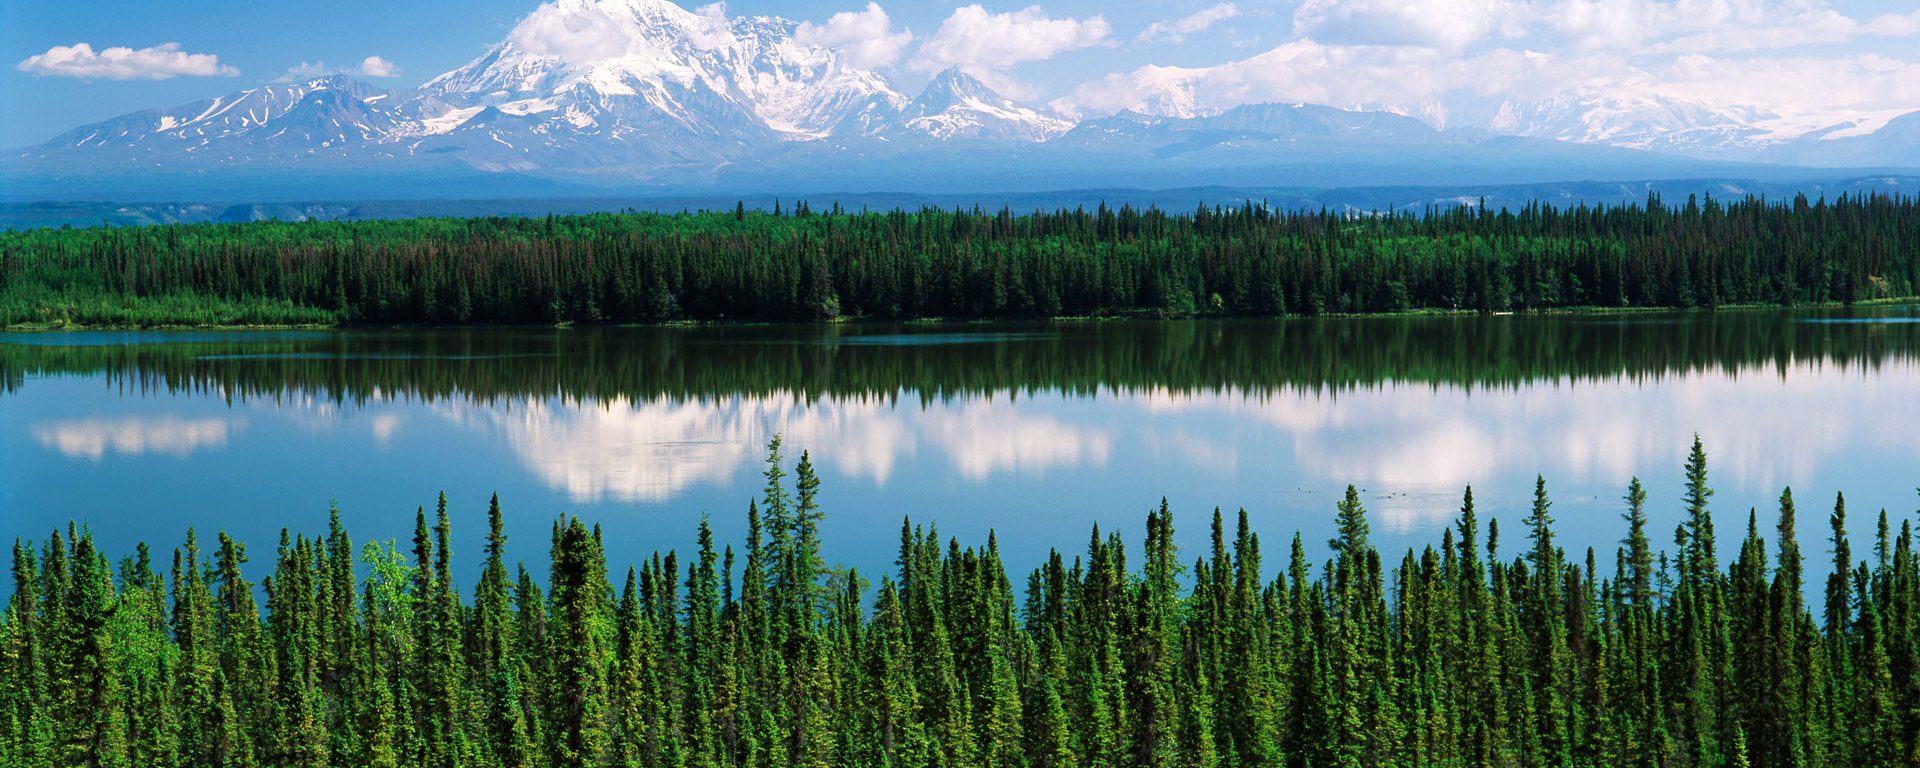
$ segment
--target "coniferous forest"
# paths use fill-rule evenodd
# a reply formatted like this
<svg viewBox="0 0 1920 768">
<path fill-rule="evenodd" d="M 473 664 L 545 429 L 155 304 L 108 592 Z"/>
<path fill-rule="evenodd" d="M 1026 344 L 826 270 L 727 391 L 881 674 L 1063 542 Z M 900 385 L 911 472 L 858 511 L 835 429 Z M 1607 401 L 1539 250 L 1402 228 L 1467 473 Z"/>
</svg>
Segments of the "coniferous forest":
<svg viewBox="0 0 1920 768">
<path fill-rule="evenodd" d="M 1432 309 L 1498 311 L 1570 307 L 1713 307 L 1728 304 L 1842 303 L 1920 294 L 1920 202 L 1908 197 L 1853 196 L 1817 201 L 1715 200 L 1558 208 L 1537 203 L 1515 211 L 1462 207 L 1380 215 L 1276 210 L 1260 206 L 1200 208 L 1188 214 L 1124 207 L 1015 214 L 975 209 L 861 212 L 793 206 L 762 211 L 352 222 L 258 223 L 0 232 L 0 325 L 523 324 L 866 318 L 1017 318 L 1130 315 L 1262 317 Z"/>
<path fill-rule="evenodd" d="M 903 522 L 897 563 L 877 579 L 823 562 L 819 480 L 804 453 L 789 476 L 775 438 L 743 547 L 721 546 L 702 524 L 697 551 L 619 567 L 606 561 L 597 527 L 568 516 L 553 523 L 547 574 L 513 564 L 496 497 L 487 545 L 474 561 L 455 559 L 446 507 L 418 515 L 411 544 L 354 544 L 336 514 L 324 537 L 283 534 L 271 562 L 223 534 L 159 554 L 145 547 L 114 565 L 85 529 L 56 530 L 42 545 L 14 544 L 12 593 L 0 632 L 0 764 L 11 766 L 1032 766 L 1905 766 L 1920 760 L 1920 561 L 1909 524 L 1879 517 L 1871 551 L 1855 558 L 1844 497 L 1830 509 L 1830 558 L 1803 551 L 1790 489 L 1769 521 L 1749 517 L 1734 557 L 1722 566 L 1705 455 L 1696 439 L 1681 500 L 1650 500 L 1636 479 L 1623 490 L 1621 536 L 1610 573 L 1556 541 L 1549 490 L 1540 480 L 1530 509 L 1506 530 L 1466 492 L 1452 526 L 1420 552 L 1382 553 L 1369 543 L 1368 513 L 1350 486 L 1326 562 L 1311 562 L 1301 539 L 1269 547 L 1247 523 L 1213 513 L 1211 543 L 1202 553 L 1177 550 L 1171 510 L 1148 513 L 1142 550 L 1101 531 L 1016 580 L 990 539 L 965 548 L 928 527 Z M 1664 552 L 1647 526 L 1649 505 L 1682 503 L 1685 517 Z M 1807 606 L 1807 558 L 1827 562 L 1822 606 Z"/>
</svg>

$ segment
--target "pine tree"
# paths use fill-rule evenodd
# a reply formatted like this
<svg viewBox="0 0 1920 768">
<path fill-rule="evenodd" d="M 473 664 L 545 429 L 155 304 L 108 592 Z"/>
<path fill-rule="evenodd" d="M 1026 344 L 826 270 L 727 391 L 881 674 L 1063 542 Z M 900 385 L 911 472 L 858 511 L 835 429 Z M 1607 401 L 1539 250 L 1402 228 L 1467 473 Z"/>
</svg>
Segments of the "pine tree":
<svg viewBox="0 0 1920 768">
<path fill-rule="evenodd" d="M 1332 556 L 1318 569 L 1296 533 L 1285 572 L 1266 584 L 1258 541 L 1243 510 L 1232 537 L 1216 509 L 1208 551 L 1181 564 L 1169 505 L 1148 512 L 1142 561 L 1130 570 L 1124 538 L 1094 528 L 1082 557 L 1053 554 L 1031 574 L 1019 609 L 995 535 L 974 548 L 903 521 L 897 569 L 870 598 L 858 571 L 824 567 L 818 553 L 818 477 L 803 455 L 791 496 L 765 495 L 783 525 L 768 545 L 753 501 L 739 591 L 731 547 L 719 553 L 703 519 L 696 558 L 657 554 L 628 568 L 624 589 L 611 588 L 601 532 L 570 516 L 554 522 L 548 595 L 524 566 L 510 579 L 499 500 L 490 503 L 486 561 L 468 607 L 455 594 L 448 516 L 418 511 L 411 553 L 388 541 L 366 544 L 357 564 L 336 510 L 323 540 L 283 532 L 271 576 L 254 585 L 243 574 L 247 549 L 225 535 L 209 564 L 191 530 L 164 581 L 143 545 L 114 570 L 83 529 L 56 530 L 46 543 L 14 545 L 13 591 L 0 617 L 0 761 L 10 766 L 554 766 L 1002 766 L 1120 768 L 1127 766 L 1893 766 L 1914 764 L 1920 730 L 1920 558 L 1911 524 L 1883 514 L 1870 559 L 1855 564 L 1847 541 L 1845 498 L 1836 498 L 1824 627 L 1807 606 L 1794 496 L 1782 491 L 1772 555 L 1755 511 L 1726 571 L 1703 553 L 1704 452 L 1695 451 L 1677 562 L 1645 542 L 1644 490 L 1631 483 L 1614 578 L 1600 580 L 1595 550 L 1571 563 L 1557 542 L 1545 480 L 1537 477 L 1522 551 L 1502 562 L 1497 520 L 1482 521 L 1470 488 L 1436 548 L 1408 549 L 1391 570 L 1371 543 L 1356 489 L 1338 505 Z"/>
<path fill-rule="evenodd" d="M 582 768 L 605 765 L 611 758 L 609 683 L 610 642 L 609 589 L 599 542 L 579 518 L 563 518 L 555 541 L 551 575 L 553 640 L 547 650 L 551 671 L 551 688 L 557 697 L 552 716 L 552 749 L 548 763 L 556 768 Z"/>
<path fill-rule="evenodd" d="M 1684 496 L 1687 517 L 1685 523 L 1686 538 L 1684 546 L 1682 571 L 1698 586 L 1703 586 L 1714 578 L 1719 572 L 1713 523 L 1708 504 L 1713 492 L 1707 483 L 1707 459 L 1700 437 L 1696 433 L 1686 466 L 1686 485 Z"/>
<path fill-rule="evenodd" d="M 1634 477 L 1631 481 L 1624 499 L 1629 509 L 1623 516 L 1629 526 L 1628 537 L 1622 542 L 1626 548 L 1624 563 L 1626 570 L 1626 581 L 1620 585 L 1627 602 L 1632 605 L 1646 605 L 1653 599 L 1651 581 L 1653 567 L 1651 549 L 1646 533 L 1647 518 L 1645 508 L 1647 497 L 1638 477 Z"/>
</svg>

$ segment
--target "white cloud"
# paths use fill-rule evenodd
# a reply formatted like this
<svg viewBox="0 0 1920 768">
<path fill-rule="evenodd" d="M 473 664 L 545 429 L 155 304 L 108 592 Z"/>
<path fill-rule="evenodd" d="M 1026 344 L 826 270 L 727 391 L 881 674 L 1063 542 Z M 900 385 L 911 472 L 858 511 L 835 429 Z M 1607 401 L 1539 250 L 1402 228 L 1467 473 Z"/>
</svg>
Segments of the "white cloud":
<svg viewBox="0 0 1920 768">
<path fill-rule="evenodd" d="M 1868 34 L 1897 37 L 1920 36 L 1920 9 L 1904 15 L 1888 14 L 1877 17 L 1865 25 L 1862 31 Z"/>
<path fill-rule="evenodd" d="M 1128 109 L 1175 116 L 1205 115 L 1252 102 L 1302 102 L 1393 111 L 1418 116 L 1434 124 L 1486 125 L 1505 103 L 1592 97 L 1644 103 L 1667 98 L 1718 109 L 1771 111 L 1784 122 L 1768 130 L 1803 130 L 1920 108 L 1920 62 L 1902 54 L 1847 53 L 1819 47 L 1876 37 L 1920 35 L 1920 12 L 1884 15 L 1862 23 L 1840 13 L 1821 0 L 1442 0 L 1454 9 L 1443 17 L 1432 5 L 1396 5 L 1384 0 L 1304 0 L 1295 21 L 1311 38 L 1291 40 L 1251 57 L 1202 68 L 1142 67 L 1089 80 L 1055 103 L 1062 109 L 1096 114 Z"/>
<path fill-rule="evenodd" d="M 1217 23 L 1237 16 L 1241 13 L 1234 3 L 1229 2 L 1214 5 L 1182 18 L 1158 21 L 1148 26 L 1137 38 L 1139 42 L 1181 42 L 1186 36 L 1205 31 Z"/>
<path fill-rule="evenodd" d="M 378 55 L 374 55 L 364 58 L 359 68 L 359 74 L 366 77 L 379 78 L 391 78 L 400 76 L 403 72 L 398 65 Z"/>
<path fill-rule="evenodd" d="M 509 35 L 509 41 L 515 46 L 535 55 L 552 56 L 570 64 L 584 64 L 625 55 L 629 47 L 629 37 L 617 21 L 595 6 L 565 9 L 554 3 L 548 3 L 540 6 L 517 24 Z"/>
<path fill-rule="evenodd" d="M 238 76 L 237 68 L 220 64 L 216 55 L 184 52 L 179 43 L 170 42 L 147 48 L 112 47 L 96 52 L 89 43 L 82 42 L 69 46 L 54 46 L 44 53 L 28 57 L 14 66 L 17 70 L 33 74 L 107 80 L 163 80 L 181 76 Z"/>
<path fill-rule="evenodd" d="M 990 13 L 977 3 L 956 9 L 943 23 L 939 30 L 920 47 L 913 61 L 913 69 L 930 72 L 957 67 L 976 75 L 1001 71 L 1022 62 L 1048 59 L 1060 53 L 1107 43 L 1112 28 L 1100 15 L 1084 19 L 1050 18 L 1038 5 L 1007 13 Z"/>
<path fill-rule="evenodd" d="M 1206 68 L 1165 67 L 1149 65 L 1124 74 L 1110 74 L 1099 80 L 1082 84 L 1070 95 L 1056 102 L 1055 109 L 1076 113 L 1087 112 L 1105 114 L 1129 109 L 1149 114 L 1187 118 L 1219 111 L 1211 105 L 1199 104 L 1195 86 L 1212 71 Z"/>
<path fill-rule="evenodd" d="M 1325 44 L 1412 46 L 1458 51 L 1475 47 L 1490 40 L 1527 38 L 1531 45 L 1562 53 L 1597 52 L 1645 56 L 1786 49 L 1847 42 L 1865 36 L 1920 36 L 1920 13 L 1886 14 L 1863 23 L 1833 8 L 1828 0 L 1434 0 L 1417 4 L 1398 0 L 1303 0 L 1293 15 L 1295 35 Z"/>
<path fill-rule="evenodd" d="M 1874 55 L 1834 58 L 1812 57 L 1763 57 L 1725 58 L 1702 55 L 1677 56 L 1670 65 L 1657 71 L 1661 91 L 1685 98 L 1774 105 L 1788 112 L 1813 111 L 1911 109 L 1920 104 L 1920 64 Z"/>
<path fill-rule="evenodd" d="M 331 66 L 322 61 L 310 62 L 304 61 L 292 67 L 278 81 L 284 82 L 336 75 L 372 78 L 392 78 L 401 76 L 402 70 L 398 65 L 378 55 L 364 58 L 359 66 L 343 68 Z"/>
<path fill-rule="evenodd" d="M 1848 42 L 1866 36 L 1920 36 L 1920 11 L 1907 14 L 1885 14 L 1863 23 L 1817 0 L 1555 0 L 1539 7 L 1531 17 L 1539 22 L 1539 30 L 1558 43 L 1580 50 L 1644 54 L 1698 54 L 1785 49 Z"/>
<path fill-rule="evenodd" d="M 1245 103 L 1300 102 L 1352 108 L 1388 109 L 1436 117 L 1440 112 L 1433 102 L 1462 83 L 1502 83 L 1510 80 L 1490 66 L 1496 63 L 1487 55 L 1464 60 L 1431 48 L 1404 46 L 1341 46 L 1302 40 L 1285 43 L 1253 57 L 1208 68 L 1145 67 L 1084 84 L 1063 102 L 1094 113 L 1133 109 L 1154 114 L 1181 116 L 1216 113 Z"/>
<path fill-rule="evenodd" d="M 1296 10 L 1293 18 L 1295 34 L 1317 40 L 1343 43 L 1389 45 L 1413 45 L 1460 49 L 1498 33 L 1509 37 L 1521 35 L 1527 8 L 1507 0 L 1433 0 L 1412 4 L 1403 0 L 1305 0 Z"/>
<path fill-rule="evenodd" d="M 818 25 L 804 21 L 796 31 L 795 40 L 802 44 L 826 47 L 839 50 L 850 65 L 860 68 L 871 68 L 891 65 L 897 61 L 913 38 L 911 31 L 904 29 L 894 33 L 890 17 L 877 3 L 869 2 L 864 10 L 835 13 L 825 24 Z"/>
</svg>

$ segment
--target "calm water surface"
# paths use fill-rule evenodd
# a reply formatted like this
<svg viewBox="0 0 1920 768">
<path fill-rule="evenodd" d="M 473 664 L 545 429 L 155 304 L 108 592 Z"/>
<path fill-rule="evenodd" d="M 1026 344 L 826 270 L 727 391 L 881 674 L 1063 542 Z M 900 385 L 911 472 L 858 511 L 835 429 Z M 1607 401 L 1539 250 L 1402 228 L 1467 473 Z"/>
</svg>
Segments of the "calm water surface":
<svg viewBox="0 0 1920 768">
<path fill-rule="evenodd" d="M 1811 566 L 1824 571 L 1825 512 L 1843 489 L 1863 542 L 1879 509 L 1911 519 L 1920 459 L 1920 309 L 1557 317 L 1463 317 L 1308 320 L 550 330 L 0 334 L 0 537 L 38 538 L 77 519 L 117 554 L 143 540 L 171 549 L 190 527 L 226 530 L 253 544 L 258 575 L 282 528 L 323 530 L 328 502 L 337 503 L 357 540 L 408 538 L 415 508 L 447 492 L 463 557 L 477 573 L 487 495 L 501 494 L 517 555 L 543 568 L 549 521 L 568 511 L 602 524 L 616 565 L 665 548 L 689 549 L 701 515 L 737 546 L 768 438 L 782 433 L 793 457 L 808 449 L 823 473 L 827 556 L 868 571 L 891 567 L 903 515 L 975 544 L 993 530 L 1013 568 L 1036 566 L 1050 547 L 1079 552 L 1093 524 L 1137 534 L 1146 511 L 1167 496 L 1189 554 L 1203 552 L 1210 511 L 1246 507 L 1277 563 L 1296 529 L 1323 556 L 1335 502 L 1347 483 L 1358 484 L 1388 553 L 1436 541 L 1470 482 L 1483 510 L 1509 525 L 1503 548 L 1515 552 L 1535 473 L 1546 475 L 1563 539 L 1576 559 L 1592 545 L 1610 565 L 1627 479 L 1642 476 L 1653 499 L 1654 531 L 1670 531 L 1679 518 L 1681 467 L 1693 433 L 1707 441 L 1722 549 L 1734 550 L 1752 506 L 1769 532 L 1781 486 L 1795 487 Z"/>
</svg>

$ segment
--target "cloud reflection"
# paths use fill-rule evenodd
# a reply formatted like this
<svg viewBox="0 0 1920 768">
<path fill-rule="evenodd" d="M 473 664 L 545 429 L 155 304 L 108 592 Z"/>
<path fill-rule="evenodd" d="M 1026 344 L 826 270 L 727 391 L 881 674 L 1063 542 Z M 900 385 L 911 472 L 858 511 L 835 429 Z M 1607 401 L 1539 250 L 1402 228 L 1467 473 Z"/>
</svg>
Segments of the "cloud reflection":
<svg viewBox="0 0 1920 768">
<path fill-rule="evenodd" d="M 1920 456 L 1920 435 L 1903 428 L 1904 420 L 1883 417 L 1910 408 L 1912 382 L 1920 378 L 1920 364 L 1892 364 L 1873 371 L 1819 362 L 1728 371 L 1708 371 L 1652 380 L 1619 378 L 1541 382 L 1509 390 L 1473 390 L 1422 383 L 1395 383 L 1334 393 L 1293 390 L 1258 397 L 1232 393 L 1183 396 L 1157 392 L 1139 398 L 1148 414 L 1183 420 L 1208 413 L 1265 426 L 1260 430 L 1290 446 L 1292 462 L 1305 483 L 1330 487 L 1353 482 L 1390 496 L 1381 511 L 1389 528 L 1406 529 L 1452 515 L 1452 504 L 1403 504 L 1393 500 L 1446 498 L 1470 483 L 1483 486 L 1516 475 L 1544 474 L 1551 484 L 1622 487 L 1631 475 L 1679 471 L 1693 433 L 1699 433 L 1707 445 L 1715 484 L 1755 494 L 1771 494 L 1784 485 L 1806 486 L 1843 453 L 1864 449 L 1888 460 Z"/>
<path fill-rule="evenodd" d="M 922 418 L 926 435 L 947 451 L 957 471 L 965 478 L 979 482 L 1001 472 L 1037 473 L 1051 468 L 1086 464 L 1106 465 L 1112 453 L 1114 437 L 1108 426 L 1072 425 L 1050 415 L 1022 414 L 1008 401 L 973 400 L 954 408 L 940 408 Z"/>
<path fill-rule="evenodd" d="M 830 461 L 830 471 L 886 485 L 902 462 L 916 459 L 923 444 L 943 455 L 956 475 L 975 482 L 1003 473 L 1036 473 L 1055 467 L 1105 463 L 1113 452 L 1114 437 L 1110 430 L 1068 424 L 1052 416 L 1026 413 L 1012 399 L 966 399 L 929 405 L 925 411 L 883 398 L 824 398 L 810 400 L 784 394 L 694 400 L 617 398 L 604 401 L 521 400 L 507 405 L 446 404 L 440 412 L 454 422 L 501 433 L 519 460 L 545 483 L 580 503 L 606 500 L 662 502 L 696 485 L 725 483 L 757 469 L 767 440 L 780 433 L 790 451 L 807 449 Z"/>
<path fill-rule="evenodd" d="M 1066 471 L 1074 483 L 1168 491 L 1205 485 L 1254 504 L 1277 493 L 1332 491 L 1350 482 L 1365 488 L 1387 530 L 1408 531 L 1450 518 L 1462 486 L 1508 487 L 1541 472 L 1556 487 L 1606 499 L 1632 475 L 1678 474 L 1692 433 L 1707 440 L 1716 485 L 1750 494 L 1772 494 L 1785 484 L 1807 485 L 1847 456 L 1866 452 L 1894 465 L 1920 457 L 1920 434 L 1883 415 L 1907 410 L 1920 364 L 1894 363 L 1871 370 L 1814 362 L 1652 378 L 1562 379 L 1494 389 L 1397 382 L 1343 390 L 1285 389 L 1256 395 L 1240 391 L 1118 391 L 1087 400 L 1055 393 L 977 395 L 922 402 L 916 398 L 806 398 L 792 394 L 683 399 L 530 399 L 487 405 L 456 401 L 437 405 L 443 417 L 496 434 L 540 481 L 581 502 L 606 500 L 664 502 L 700 484 L 753 488 L 763 447 L 772 434 L 783 433 L 791 450 L 811 449 L 830 473 L 864 479 L 882 488 L 911 466 L 915 477 L 956 477 L 975 484 Z"/>
<path fill-rule="evenodd" d="M 32 435 L 43 447 L 54 450 L 67 457 L 99 461 L 109 453 L 130 456 L 153 454 L 184 456 L 200 450 L 225 448 L 231 433 L 245 428 L 246 420 L 216 418 L 194 419 L 167 416 L 150 418 L 134 417 L 115 419 L 102 418 L 45 422 L 32 427 Z"/>
</svg>

